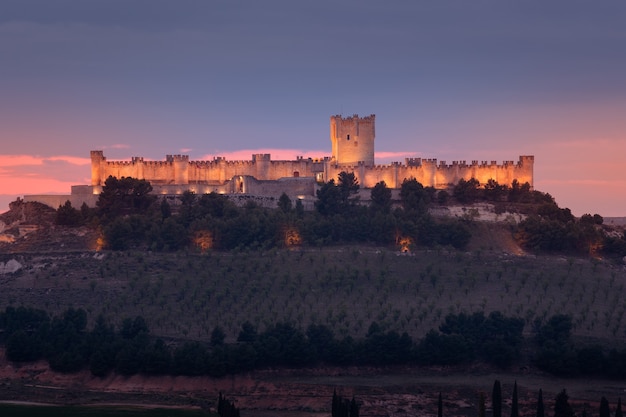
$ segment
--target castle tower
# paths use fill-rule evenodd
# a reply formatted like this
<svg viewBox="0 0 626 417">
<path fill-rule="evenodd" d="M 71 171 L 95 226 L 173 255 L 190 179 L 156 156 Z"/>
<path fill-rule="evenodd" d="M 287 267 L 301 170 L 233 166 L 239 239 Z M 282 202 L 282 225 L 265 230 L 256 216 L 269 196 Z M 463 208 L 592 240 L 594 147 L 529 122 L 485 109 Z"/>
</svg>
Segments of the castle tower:
<svg viewBox="0 0 626 417">
<path fill-rule="evenodd" d="M 356 166 L 359 162 L 363 162 L 364 166 L 369 167 L 374 166 L 375 115 L 366 116 L 362 118 L 355 114 L 351 117 L 344 118 L 340 115 L 330 116 L 330 136 L 332 147 L 331 163 L 342 165 L 349 165 Z"/>
<path fill-rule="evenodd" d="M 102 150 L 93 150 L 90 152 L 91 158 L 91 185 L 96 186 L 103 185 L 103 181 L 102 179 L 104 171 L 103 169 L 103 165 L 106 161 Z"/>
<path fill-rule="evenodd" d="M 182 185 L 189 183 L 189 155 L 166 155 L 166 161 L 171 163 L 172 169 L 173 179 L 172 177 L 173 184 Z"/>
</svg>

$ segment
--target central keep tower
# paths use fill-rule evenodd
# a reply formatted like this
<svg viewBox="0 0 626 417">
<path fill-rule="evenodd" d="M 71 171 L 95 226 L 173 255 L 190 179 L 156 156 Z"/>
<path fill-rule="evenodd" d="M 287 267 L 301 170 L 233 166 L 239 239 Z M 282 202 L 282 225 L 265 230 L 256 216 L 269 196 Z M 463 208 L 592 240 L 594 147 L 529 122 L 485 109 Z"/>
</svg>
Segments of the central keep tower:
<svg viewBox="0 0 626 417">
<path fill-rule="evenodd" d="M 360 161 L 366 166 L 374 166 L 375 114 L 361 118 L 357 114 L 345 118 L 340 115 L 330 116 L 330 136 L 332 147 L 332 152 L 331 159 L 335 164 L 342 165 L 357 165 Z"/>
</svg>

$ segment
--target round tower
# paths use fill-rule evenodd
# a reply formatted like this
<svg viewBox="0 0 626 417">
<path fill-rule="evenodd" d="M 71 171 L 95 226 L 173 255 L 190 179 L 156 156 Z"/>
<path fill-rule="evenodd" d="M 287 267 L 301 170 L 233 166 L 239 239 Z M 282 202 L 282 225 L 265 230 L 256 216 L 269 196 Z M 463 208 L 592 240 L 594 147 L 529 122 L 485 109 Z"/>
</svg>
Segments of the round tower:
<svg viewBox="0 0 626 417">
<path fill-rule="evenodd" d="M 375 115 L 360 117 L 356 114 L 345 118 L 340 115 L 330 116 L 330 136 L 332 147 L 332 162 L 339 165 L 350 165 L 355 166 L 360 162 L 369 167 L 374 166 Z"/>
</svg>

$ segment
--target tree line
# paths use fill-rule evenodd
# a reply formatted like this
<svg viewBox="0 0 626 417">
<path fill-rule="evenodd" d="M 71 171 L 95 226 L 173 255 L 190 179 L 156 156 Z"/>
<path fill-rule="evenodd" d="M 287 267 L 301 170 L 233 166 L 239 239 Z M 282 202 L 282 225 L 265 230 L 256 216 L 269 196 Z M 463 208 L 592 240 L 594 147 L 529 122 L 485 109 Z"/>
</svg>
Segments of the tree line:
<svg viewBox="0 0 626 417">
<path fill-rule="evenodd" d="M 97 202 L 97 208 L 89 208 L 85 204 L 76 210 L 69 201 L 57 209 L 56 223 L 60 225 L 89 225 L 102 231 L 105 247 L 112 250 L 147 249 L 158 251 L 172 251 L 192 248 L 198 250 L 263 249 L 296 245 L 318 246 L 341 243 L 371 243 L 375 244 L 431 247 L 437 245 L 463 249 L 471 239 L 470 217 L 459 219 L 435 219 L 429 213 L 429 208 L 454 202 L 469 204 L 485 201 L 494 205 L 497 212 L 511 211 L 526 214 L 527 218 L 518 225 L 515 235 L 520 244 L 528 250 L 626 255 L 626 236 L 610 236 L 602 232 L 602 216 L 586 214 L 577 220 L 568 209 L 559 208 L 550 194 L 532 190 L 528 183 L 519 184 L 515 179 L 510 187 L 490 180 L 482 187 L 476 179 L 462 180 L 448 191 L 425 187 L 413 178 L 403 180 L 397 202 L 392 199 L 391 190 L 382 180 L 371 189 L 369 203 L 360 202 L 358 195 L 359 184 L 353 173 L 341 172 L 336 183 L 333 179 L 319 187 L 314 211 L 305 211 L 300 200 L 293 201 L 284 193 L 278 198 L 274 209 L 261 207 L 251 200 L 242 207 L 236 206 L 227 196 L 214 193 L 198 195 L 188 190 L 178 197 L 178 204 L 171 205 L 166 198 L 159 198 L 151 193 L 153 187 L 146 181 L 127 177 L 107 179 Z"/>
<path fill-rule="evenodd" d="M 355 365 L 380 366 L 404 364 L 429 365 L 463 365 L 480 361 L 502 368 L 509 367 L 523 358 L 522 346 L 525 342 L 522 332 L 525 323 L 522 318 L 506 317 L 499 312 L 448 315 L 438 329 L 429 331 L 422 339 L 415 341 L 406 333 L 384 330 L 376 321 L 371 324 L 365 337 L 356 340 L 350 336 L 337 337 L 327 325 L 311 324 L 304 330 L 290 323 L 282 322 L 267 326 L 262 332 L 249 322 L 243 323 L 235 343 L 226 343 L 224 331 L 216 325 L 208 342 L 189 340 L 165 340 L 151 335 L 144 319 L 140 316 L 125 319 L 116 327 L 101 316 L 97 317 L 91 329 L 87 329 L 87 313 L 81 309 L 68 309 L 61 315 L 52 317 L 43 310 L 23 307 L 7 307 L 0 315 L 0 333 L 9 361 L 24 362 L 46 359 L 54 371 L 71 373 L 88 367 L 95 376 L 103 376 L 113 371 L 122 375 L 142 374 L 201 375 L 220 376 L 273 367 L 306 367 L 324 364 L 343 366 Z M 576 376 L 584 375 L 603 376 L 621 379 L 626 373 L 626 350 L 604 349 L 599 346 L 578 348 L 570 341 L 571 320 L 570 316 L 555 315 L 545 322 L 534 322 L 532 361 L 540 368 L 557 375 Z"/>
</svg>

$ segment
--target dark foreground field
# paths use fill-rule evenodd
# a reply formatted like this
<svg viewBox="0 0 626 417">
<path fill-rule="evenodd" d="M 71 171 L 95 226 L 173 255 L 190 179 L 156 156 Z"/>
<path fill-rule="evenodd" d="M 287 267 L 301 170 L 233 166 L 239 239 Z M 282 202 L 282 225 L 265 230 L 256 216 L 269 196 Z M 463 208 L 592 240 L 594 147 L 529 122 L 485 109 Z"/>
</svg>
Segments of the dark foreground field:
<svg viewBox="0 0 626 417">
<path fill-rule="evenodd" d="M 586 408 L 588 415 L 597 415 L 599 399 L 604 396 L 614 405 L 624 393 L 624 383 L 605 380 L 573 380 L 556 378 L 525 370 L 498 372 L 488 369 L 471 368 L 461 369 L 422 369 L 416 368 L 372 369 L 336 368 L 290 371 L 265 371 L 219 379 L 180 377 L 126 377 L 112 376 L 102 379 L 91 377 L 86 372 L 70 376 L 56 375 L 42 369 L 21 369 L 22 379 L 9 381 L 5 365 L 0 399 L 4 401 L 29 400 L 57 404 L 74 404 L 69 410 L 77 414 L 57 414 L 66 408 L 36 409 L 44 414 L 34 414 L 21 408 L 0 408 L 0 411 L 11 410 L 17 415 L 66 416 L 97 415 L 92 413 L 82 414 L 84 410 L 91 412 L 104 405 L 116 405 L 99 415 L 108 416 L 147 415 L 198 416 L 214 407 L 219 392 L 223 392 L 241 408 L 243 417 L 306 417 L 329 416 L 333 389 L 348 399 L 354 395 L 361 405 L 361 416 L 436 416 L 438 393 L 442 392 L 445 416 L 476 416 L 480 393 L 484 393 L 487 399 L 487 415 L 489 415 L 491 390 L 495 379 L 500 379 L 503 387 L 503 415 L 508 415 L 514 381 L 518 381 L 520 416 L 534 416 L 538 390 L 542 388 L 547 415 L 551 415 L 555 396 L 561 389 L 566 389 L 575 412 L 579 416 Z M 166 409 L 158 415 L 153 407 Z M 78 404 L 89 408 L 75 408 Z"/>
</svg>

